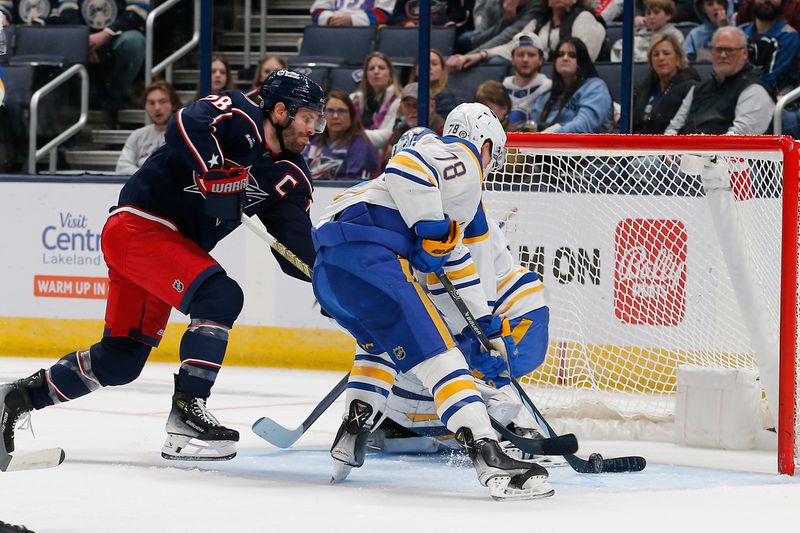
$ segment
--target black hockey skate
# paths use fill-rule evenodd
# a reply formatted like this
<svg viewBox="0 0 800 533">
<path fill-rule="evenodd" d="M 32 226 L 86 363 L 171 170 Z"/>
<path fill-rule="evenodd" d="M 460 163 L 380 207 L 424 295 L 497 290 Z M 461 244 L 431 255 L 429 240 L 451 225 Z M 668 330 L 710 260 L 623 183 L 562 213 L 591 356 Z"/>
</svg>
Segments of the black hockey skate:
<svg viewBox="0 0 800 533">
<path fill-rule="evenodd" d="M 0 426 L 3 438 L 0 444 L 0 470 L 4 471 L 46 468 L 57 466 L 64 460 L 64 452 L 59 447 L 21 454 L 10 455 L 15 451 L 14 434 L 16 424 L 22 417 L 29 416 L 33 409 L 29 389 L 35 387 L 42 386 L 45 370 L 41 370 L 31 376 L 8 384 L 0 385 Z"/>
<path fill-rule="evenodd" d="M 171 460 L 228 460 L 236 456 L 235 444 L 239 439 L 239 433 L 220 424 L 218 420 L 208 411 L 205 399 L 190 396 L 177 390 L 172 397 L 172 407 L 166 424 L 167 438 L 162 448 L 161 454 L 163 458 Z"/>
<path fill-rule="evenodd" d="M 463 427 L 456 432 L 456 438 L 466 450 L 476 469 L 480 483 L 489 488 L 492 498 L 499 500 L 524 500 L 548 497 L 554 495 L 554 490 L 547 484 L 548 474 L 546 469 L 538 464 L 522 462 L 508 457 L 502 450 L 498 442 L 494 440 L 485 438 L 474 440 L 472 432 L 469 428 Z"/>
<path fill-rule="evenodd" d="M 353 467 L 361 467 L 364 463 L 366 449 L 371 427 L 368 423 L 373 413 L 372 405 L 357 399 L 351 401 L 348 412 L 337 432 L 331 451 L 331 455 L 335 461 L 331 484 L 345 479 Z"/>
<path fill-rule="evenodd" d="M 7 522 L 0 521 L 0 533 L 34 533 L 33 531 L 21 525 L 16 525 L 5 523 Z"/>
</svg>

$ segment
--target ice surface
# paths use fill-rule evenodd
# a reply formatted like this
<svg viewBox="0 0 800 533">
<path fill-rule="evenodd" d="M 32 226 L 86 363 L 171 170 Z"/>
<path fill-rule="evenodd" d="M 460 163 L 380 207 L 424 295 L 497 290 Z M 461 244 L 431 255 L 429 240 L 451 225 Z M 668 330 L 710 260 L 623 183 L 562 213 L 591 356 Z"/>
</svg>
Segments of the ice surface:
<svg viewBox="0 0 800 533">
<path fill-rule="evenodd" d="M 231 367 L 223 368 L 208 407 L 224 423 L 242 432 L 239 455 L 231 462 L 169 462 L 159 457 L 176 364 L 148 364 L 139 380 L 127 386 L 99 391 L 78 401 L 34 413 L 35 440 L 29 432 L 18 432 L 17 447 L 20 451 L 60 445 L 68 454 L 65 463 L 56 469 L 0 474 L 0 520 L 24 525 L 37 532 L 324 532 L 398 532 L 435 530 L 533 532 L 713 531 L 717 533 L 764 530 L 780 526 L 791 532 L 800 528 L 800 482 L 774 473 L 776 458 L 771 452 L 726 452 L 638 442 L 581 442 L 583 455 L 596 450 L 607 456 L 638 453 L 649 459 L 648 469 L 638 474 L 580 475 L 567 466 L 550 470 L 556 497 L 528 502 L 494 502 L 477 482 L 472 466 L 460 456 L 406 456 L 369 454 L 363 468 L 353 470 L 346 482 L 330 486 L 331 459 L 327 453 L 344 407 L 338 402 L 289 450 L 278 450 L 251 433 L 250 426 L 258 417 L 267 416 L 294 429 L 341 377 L 340 373 Z M 52 362 L 47 360 L 1 358 L 0 382 L 22 377 Z"/>
</svg>

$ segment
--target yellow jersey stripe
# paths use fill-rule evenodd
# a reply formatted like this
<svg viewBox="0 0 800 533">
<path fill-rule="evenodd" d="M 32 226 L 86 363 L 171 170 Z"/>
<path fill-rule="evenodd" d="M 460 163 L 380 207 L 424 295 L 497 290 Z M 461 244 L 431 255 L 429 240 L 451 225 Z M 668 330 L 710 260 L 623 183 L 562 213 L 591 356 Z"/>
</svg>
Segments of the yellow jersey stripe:
<svg viewBox="0 0 800 533">
<path fill-rule="evenodd" d="M 489 236 L 489 232 L 487 230 L 487 232 L 481 235 L 473 237 L 465 238 L 461 241 L 465 244 L 472 244 L 486 240 Z"/>
<path fill-rule="evenodd" d="M 443 340 L 448 350 L 456 346 L 455 342 L 443 319 L 434 305 L 430 298 L 415 279 L 411 272 L 408 260 L 398 256 L 401 268 L 406 277 L 406 281 L 412 284 L 431 319 Z"/>
<path fill-rule="evenodd" d="M 518 325 L 512 329 L 511 335 L 514 340 L 515 344 L 518 344 L 525 335 L 533 323 L 530 319 L 522 319 Z"/>
<path fill-rule="evenodd" d="M 472 380 L 464 379 L 458 379 L 450 383 L 439 389 L 434 398 L 434 402 L 438 411 L 442 404 L 443 404 L 454 395 L 460 392 L 468 390 L 474 390 L 477 394 L 478 390 L 477 387 Z"/>
<path fill-rule="evenodd" d="M 445 273 L 449 279 L 454 280 L 462 279 L 469 276 L 477 274 L 477 266 L 473 263 L 461 269 L 448 272 Z"/>
<path fill-rule="evenodd" d="M 435 186 L 436 182 L 435 177 L 431 175 L 429 171 L 412 158 L 406 155 L 401 153 L 392 158 L 392 163 L 395 163 L 402 167 L 405 167 L 414 171 L 419 174 L 423 174 L 428 180 L 431 183 Z"/>
<path fill-rule="evenodd" d="M 354 366 L 351 371 L 351 376 L 362 376 L 371 378 L 386 382 L 391 386 L 394 382 L 394 376 L 388 371 L 372 367 L 360 366 Z"/>
<path fill-rule="evenodd" d="M 502 290 L 502 289 L 518 275 L 521 273 L 525 273 L 529 271 L 523 267 L 519 267 L 510 274 L 505 278 L 504 278 L 500 284 L 498 284 L 497 289 L 498 295 Z"/>
<path fill-rule="evenodd" d="M 505 304 L 506 305 L 497 313 L 503 315 L 513 306 L 513 304 L 528 295 L 541 291 L 545 287 L 542 285 L 538 285 L 538 286 L 527 289 L 521 292 Z"/>
</svg>

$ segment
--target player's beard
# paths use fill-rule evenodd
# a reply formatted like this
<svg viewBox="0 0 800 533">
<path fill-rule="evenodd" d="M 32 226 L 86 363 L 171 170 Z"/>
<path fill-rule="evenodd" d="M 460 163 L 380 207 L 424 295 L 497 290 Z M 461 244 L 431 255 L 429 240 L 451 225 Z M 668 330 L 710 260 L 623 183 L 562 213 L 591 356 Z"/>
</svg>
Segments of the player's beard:
<svg viewBox="0 0 800 533">
<path fill-rule="evenodd" d="M 764 3 L 756 3 L 753 7 L 753 12 L 756 18 L 763 20 L 770 21 L 776 20 L 782 13 L 782 6 L 773 4 L 769 1 Z"/>
<path fill-rule="evenodd" d="M 300 136 L 298 130 L 291 125 L 283 130 L 282 133 L 284 146 L 284 150 L 292 153 L 299 154 L 303 151 L 308 143 L 304 138 Z"/>
</svg>

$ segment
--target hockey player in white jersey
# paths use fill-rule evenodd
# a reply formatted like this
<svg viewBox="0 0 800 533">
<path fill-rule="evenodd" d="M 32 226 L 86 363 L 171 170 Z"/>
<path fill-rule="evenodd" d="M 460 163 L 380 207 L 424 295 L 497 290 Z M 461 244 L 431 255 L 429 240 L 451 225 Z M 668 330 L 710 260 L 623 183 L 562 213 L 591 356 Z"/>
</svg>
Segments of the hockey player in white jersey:
<svg viewBox="0 0 800 533">
<path fill-rule="evenodd" d="M 505 134 L 495 115 L 482 104 L 460 104 L 447 117 L 444 137 L 426 136 L 413 148 L 400 152 L 389 161 L 382 177 L 351 188 L 335 198 L 312 233 L 317 253 L 313 278 L 314 291 L 323 309 L 356 338 L 359 345 L 346 395 L 348 410 L 330 453 L 343 470 L 363 465 L 366 441 L 373 426 L 381 419 L 397 372 L 411 372 L 433 395 L 437 415 L 468 453 L 475 466 L 480 483 L 487 486 L 495 499 L 531 499 L 553 495 L 544 467 L 515 460 L 503 453 L 492 429 L 484 403 L 462 353 L 444 319 L 415 277 L 418 273 L 443 273 L 454 279 L 465 269 L 467 273 L 476 269 L 462 242 L 462 229 L 472 221 L 479 209 L 484 172 L 505 163 Z M 493 318 L 479 281 L 461 289 L 462 298 L 474 313 L 498 353 L 492 356 L 508 355 L 500 330 L 501 322 Z M 459 257 L 457 265 L 449 260 L 452 253 Z"/>
</svg>

